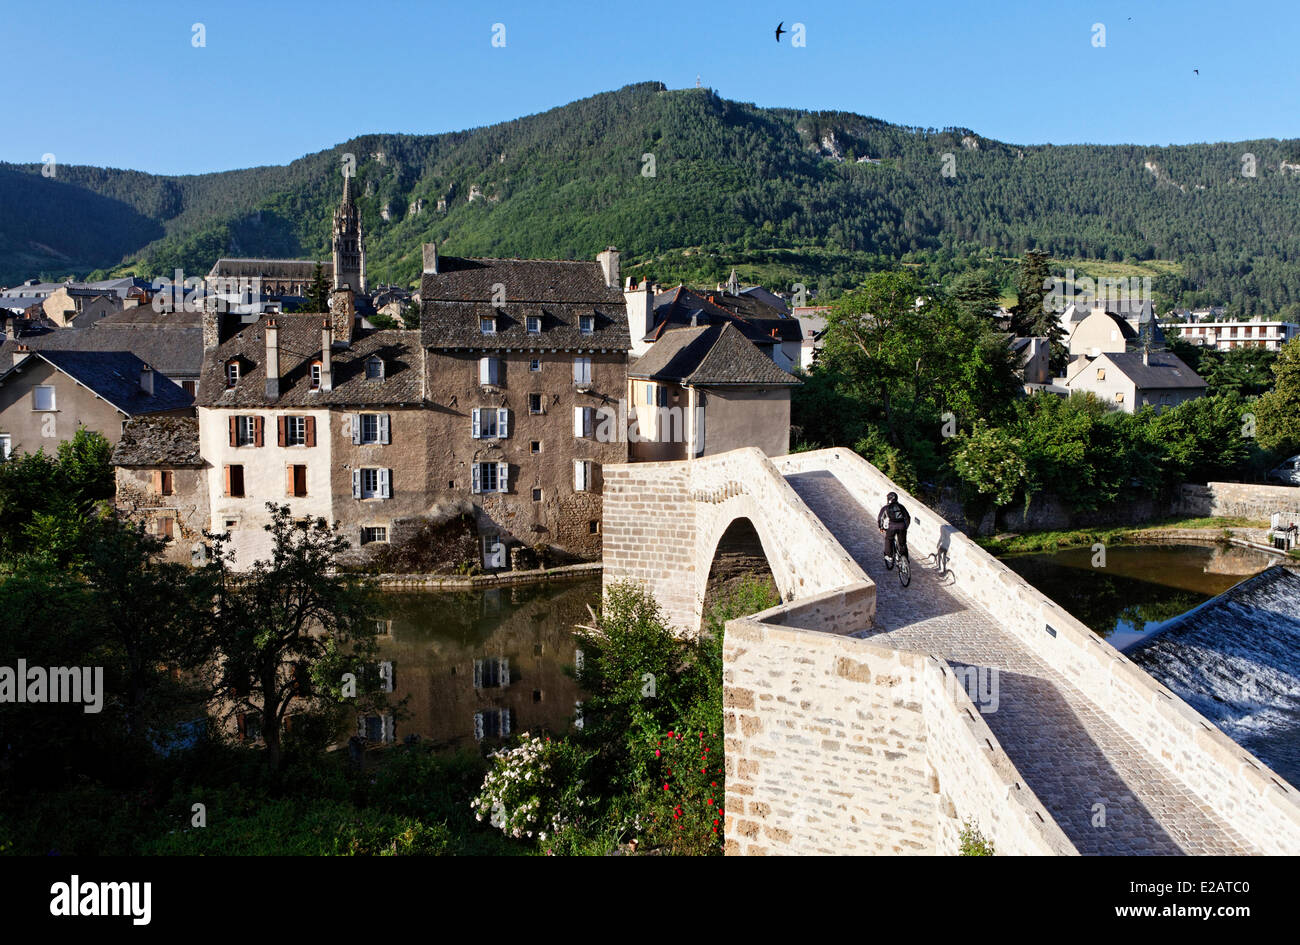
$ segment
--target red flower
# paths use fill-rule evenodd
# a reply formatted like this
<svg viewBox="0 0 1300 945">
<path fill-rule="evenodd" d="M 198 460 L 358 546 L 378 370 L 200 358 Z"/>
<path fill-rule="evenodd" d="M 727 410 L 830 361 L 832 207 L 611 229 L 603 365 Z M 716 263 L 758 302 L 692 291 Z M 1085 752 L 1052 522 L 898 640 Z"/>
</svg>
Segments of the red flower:
<svg viewBox="0 0 1300 945">
<path fill-rule="evenodd" d="M 668 733 L 668 737 L 674 737 L 674 732 L 670 730 Z"/>
<path fill-rule="evenodd" d="M 656 749 L 654 753 L 656 757 L 660 757 L 662 752 L 658 749 Z"/>
<path fill-rule="evenodd" d="M 666 782 L 663 786 L 663 791 L 667 791 L 669 790 L 669 786 Z"/>
<path fill-rule="evenodd" d="M 707 798 L 706 804 L 711 805 L 715 802 L 713 798 L 709 798 L 708 800 Z"/>
<path fill-rule="evenodd" d="M 715 787 L 717 786 L 716 782 L 711 782 L 711 785 L 709 785 Z"/>
</svg>

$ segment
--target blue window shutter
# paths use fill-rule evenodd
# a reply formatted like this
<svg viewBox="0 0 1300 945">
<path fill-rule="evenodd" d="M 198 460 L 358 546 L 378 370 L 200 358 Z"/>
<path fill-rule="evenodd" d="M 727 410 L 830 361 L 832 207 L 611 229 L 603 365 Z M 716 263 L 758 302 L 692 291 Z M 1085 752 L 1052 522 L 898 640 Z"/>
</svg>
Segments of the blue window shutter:
<svg viewBox="0 0 1300 945">
<path fill-rule="evenodd" d="M 499 685 L 503 688 L 509 687 L 510 681 L 510 666 L 508 657 L 500 659 L 500 680 Z"/>
<path fill-rule="evenodd" d="M 472 466 L 472 493 L 477 494 L 481 492 L 481 471 L 480 464 L 474 463 Z"/>
<path fill-rule="evenodd" d="M 390 443 L 390 414 L 381 414 L 378 416 L 379 436 L 379 442 L 386 445 Z"/>
<path fill-rule="evenodd" d="M 498 491 L 502 493 L 508 492 L 508 473 L 509 467 L 507 462 L 498 462 Z"/>
<path fill-rule="evenodd" d="M 352 472 L 352 493 L 354 498 L 361 498 L 361 469 L 354 469 Z"/>
<path fill-rule="evenodd" d="M 383 498 L 391 498 L 391 470 L 387 468 L 380 468 L 378 473 L 379 496 Z"/>
<path fill-rule="evenodd" d="M 481 741 L 484 737 L 484 716 L 482 712 L 478 712 L 474 714 L 474 738 Z"/>
<path fill-rule="evenodd" d="M 360 444 L 362 435 L 361 422 L 361 418 L 359 414 L 351 414 L 350 417 L 352 440 L 352 444 Z"/>
<path fill-rule="evenodd" d="M 481 438 L 481 421 L 480 408 L 472 408 L 472 438 L 476 439 Z"/>
<path fill-rule="evenodd" d="M 507 438 L 509 434 L 509 413 L 508 408 L 498 408 L 497 414 L 498 432 L 498 436 L 502 438 Z"/>
<path fill-rule="evenodd" d="M 500 714 L 500 734 L 503 736 L 509 735 L 511 730 L 511 713 L 509 708 L 503 708 Z"/>
</svg>

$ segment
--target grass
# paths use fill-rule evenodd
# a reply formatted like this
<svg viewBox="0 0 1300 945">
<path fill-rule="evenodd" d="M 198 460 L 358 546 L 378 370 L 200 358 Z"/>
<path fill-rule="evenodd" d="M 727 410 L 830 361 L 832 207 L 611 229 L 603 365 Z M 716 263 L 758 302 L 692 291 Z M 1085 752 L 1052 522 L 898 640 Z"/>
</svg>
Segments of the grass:
<svg viewBox="0 0 1300 945">
<path fill-rule="evenodd" d="M 1268 526 L 1266 522 L 1240 517 L 1173 517 L 1138 526 L 1125 526 L 1097 529 L 1078 529 L 1058 531 L 1046 531 L 1000 538 L 989 537 L 975 539 L 984 549 L 995 555 L 1054 551 L 1069 547 L 1090 546 L 1095 543 L 1114 544 L 1137 539 L 1148 533 L 1172 529 L 1184 529 L 1219 530 L 1222 534 L 1205 536 L 1215 540 L 1228 537 L 1230 528 L 1247 527 L 1260 528 Z"/>
</svg>

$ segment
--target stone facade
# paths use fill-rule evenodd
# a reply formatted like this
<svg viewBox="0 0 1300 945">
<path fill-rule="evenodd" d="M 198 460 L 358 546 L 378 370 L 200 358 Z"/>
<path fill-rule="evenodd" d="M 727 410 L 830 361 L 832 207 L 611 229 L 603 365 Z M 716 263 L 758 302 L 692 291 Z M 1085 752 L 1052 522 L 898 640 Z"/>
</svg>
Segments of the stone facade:
<svg viewBox="0 0 1300 945">
<path fill-rule="evenodd" d="M 1284 526 L 1292 521 L 1300 522 L 1300 487 L 1238 483 L 1210 482 L 1204 486 L 1188 484 L 1182 487 L 1178 499 L 1177 512 L 1181 514 L 1220 517 L 1241 517 L 1269 522 L 1273 512 L 1281 513 Z"/>
<path fill-rule="evenodd" d="M 142 522 L 149 533 L 169 539 L 162 558 L 177 563 L 192 564 L 194 545 L 204 542 L 203 531 L 209 528 L 210 516 L 208 488 L 209 473 L 201 467 L 160 465 L 146 467 L 132 467 L 116 466 L 115 471 L 117 509 L 134 520 Z"/>
</svg>

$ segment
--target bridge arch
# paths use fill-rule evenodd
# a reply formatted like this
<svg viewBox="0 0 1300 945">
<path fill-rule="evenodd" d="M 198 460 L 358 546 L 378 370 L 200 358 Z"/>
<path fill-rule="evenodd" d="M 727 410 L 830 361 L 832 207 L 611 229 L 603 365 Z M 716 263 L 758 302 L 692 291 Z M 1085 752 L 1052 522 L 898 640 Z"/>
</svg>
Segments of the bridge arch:
<svg viewBox="0 0 1300 945">
<path fill-rule="evenodd" d="M 777 580 L 773 564 L 774 558 L 768 551 L 758 525 L 748 516 L 740 516 L 730 520 L 722 529 L 716 540 L 710 557 L 701 559 L 697 575 L 704 579 L 700 597 L 702 626 L 717 604 L 722 601 L 746 579 L 755 578 L 769 586 L 780 598 L 781 604 L 788 601 Z"/>
</svg>

